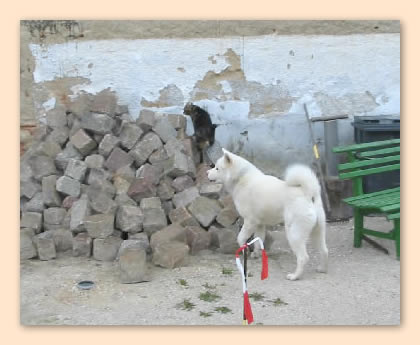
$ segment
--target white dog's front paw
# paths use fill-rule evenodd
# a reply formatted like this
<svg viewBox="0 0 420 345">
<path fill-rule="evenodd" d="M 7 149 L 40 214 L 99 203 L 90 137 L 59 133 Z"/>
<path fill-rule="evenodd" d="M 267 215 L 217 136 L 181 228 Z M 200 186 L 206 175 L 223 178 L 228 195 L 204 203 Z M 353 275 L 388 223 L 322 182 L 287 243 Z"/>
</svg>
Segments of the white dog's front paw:
<svg viewBox="0 0 420 345">
<path fill-rule="evenodd" d="M 286 278 L 289 280 L 293 281 L 298 279 L 298 276 L 297 275 L 293 273 L 288 273 L 290 274 L 287 274 Z"/>
</svg>

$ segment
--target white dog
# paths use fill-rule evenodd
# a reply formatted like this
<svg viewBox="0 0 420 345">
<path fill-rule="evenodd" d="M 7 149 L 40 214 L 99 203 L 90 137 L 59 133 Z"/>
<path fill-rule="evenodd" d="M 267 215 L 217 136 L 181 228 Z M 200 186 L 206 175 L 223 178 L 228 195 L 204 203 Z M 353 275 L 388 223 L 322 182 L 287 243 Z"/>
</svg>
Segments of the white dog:
<svg viewBox="0 0 420 345">
<path fill-rule="evenodd" d="M 287 275 L 287 279 L 296 280 L 302 275 L 304 267 L 309 258 L 305 247 L 308 239 L 311 234 L 313 242 L 318 248 L 320 252 L 320 264 L 318 268 L 318 272 L 326 272 L 328 264 L 328 250 L 326 246 L 326 221 L 320 193 L 320 186 L 317 178 L 310 168 L 303 165 L 293 165 L 286 170 L 285 180 L 283 181 L 273 176 L 266 175 L 251 163 L 244 159 L 228 151 L 223 149 L 223 155 L 216 163 L 215 167 L 207 172 L 210 180 L 222 183 L 232 197 L 238 212 L 244 219 L 244 224 L 237 238 L 239 246 L 243 245 L 250 236 L 254 234 L 264 240 L 265 236 L 265 225 L 275 225 L 281 223 L 285 224 L 286 235 L 290 246 L 297 258 L 297 266 L 295 272 Z"/>
</svg>

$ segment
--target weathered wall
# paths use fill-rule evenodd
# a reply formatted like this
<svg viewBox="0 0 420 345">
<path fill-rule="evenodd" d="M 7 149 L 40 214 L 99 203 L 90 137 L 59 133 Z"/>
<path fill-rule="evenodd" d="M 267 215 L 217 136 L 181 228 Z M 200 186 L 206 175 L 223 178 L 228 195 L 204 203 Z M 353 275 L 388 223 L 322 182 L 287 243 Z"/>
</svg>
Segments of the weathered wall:
<svg viewBox="0 0 420 345">
<path fill-rule="evenodd" d="M 137 117 L 141 109 L 146 108 L 168 113 L 181 113 L 185 102 L 191 101 L 208 109 L 215 123 L 221 124 L 217 130 L 217 138 L 223 146 L 248 157 L 268 172 L 280 174 L 284 166 L 292 161 L 311 161 L 308 131 L 302 105 L 307 103 L 310 114 L 316 116 L 346 113 L 350 115 L 399 114 L 400 54 L 399 21 L 163 21 L 128 22 L 81 21 L 28 21 L 21 24 L 21 125 L 34 125 L 43 118 L 45 112 L 57 103 L 63 103 L 81 92 L 97 93 L 108 87 L 117 93 L 120 104 L 127 105 L 132 116 Z M 343 121 L 340 125 L 341 142 L 352 141 L 352 128 L 349 121 Z M 317 137 L 322 138 L 322 125 L 315 125 Z"/>
</svg>

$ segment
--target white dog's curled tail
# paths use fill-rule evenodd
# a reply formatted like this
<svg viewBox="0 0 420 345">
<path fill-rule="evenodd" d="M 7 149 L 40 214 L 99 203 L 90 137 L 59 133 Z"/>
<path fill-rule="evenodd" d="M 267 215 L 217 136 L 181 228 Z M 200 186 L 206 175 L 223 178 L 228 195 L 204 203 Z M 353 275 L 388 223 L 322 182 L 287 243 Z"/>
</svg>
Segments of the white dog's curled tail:
<svg viewBox="0 0 420 345">
<path fill-rule="evenodd" d="M 288 186 L 301 187 L 306 195 L 314 201 L 320 197 L 321 188 L 318 179 L 313 171 L 307 166 L 300 164 L 296 164 L 289 166 L 286 170 L 285 177 L 285 181 Z"/>
</svg>

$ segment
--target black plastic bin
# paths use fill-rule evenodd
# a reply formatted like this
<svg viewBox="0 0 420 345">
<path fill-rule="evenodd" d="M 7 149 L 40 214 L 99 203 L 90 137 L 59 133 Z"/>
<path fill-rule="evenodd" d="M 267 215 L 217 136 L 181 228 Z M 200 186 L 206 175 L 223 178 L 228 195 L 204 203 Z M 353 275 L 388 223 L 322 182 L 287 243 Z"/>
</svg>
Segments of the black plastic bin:
<svg viewBox="0 0 420 345">
<path fill-rule="evenodd" d="M 354 137 L 356 143 L 362 143 L 385 140 L 396 139 L 400 138 L 400 115 L 379 115 L 377 116 L 355 116 L 352 124 L 354 128 Z M 384 173 L 363 177 L 363 184 L 364 192 L 367 193 L 375 192 L 381 190 L 400 186 L 400 171 L 393 171 Z"/>
</svg>

